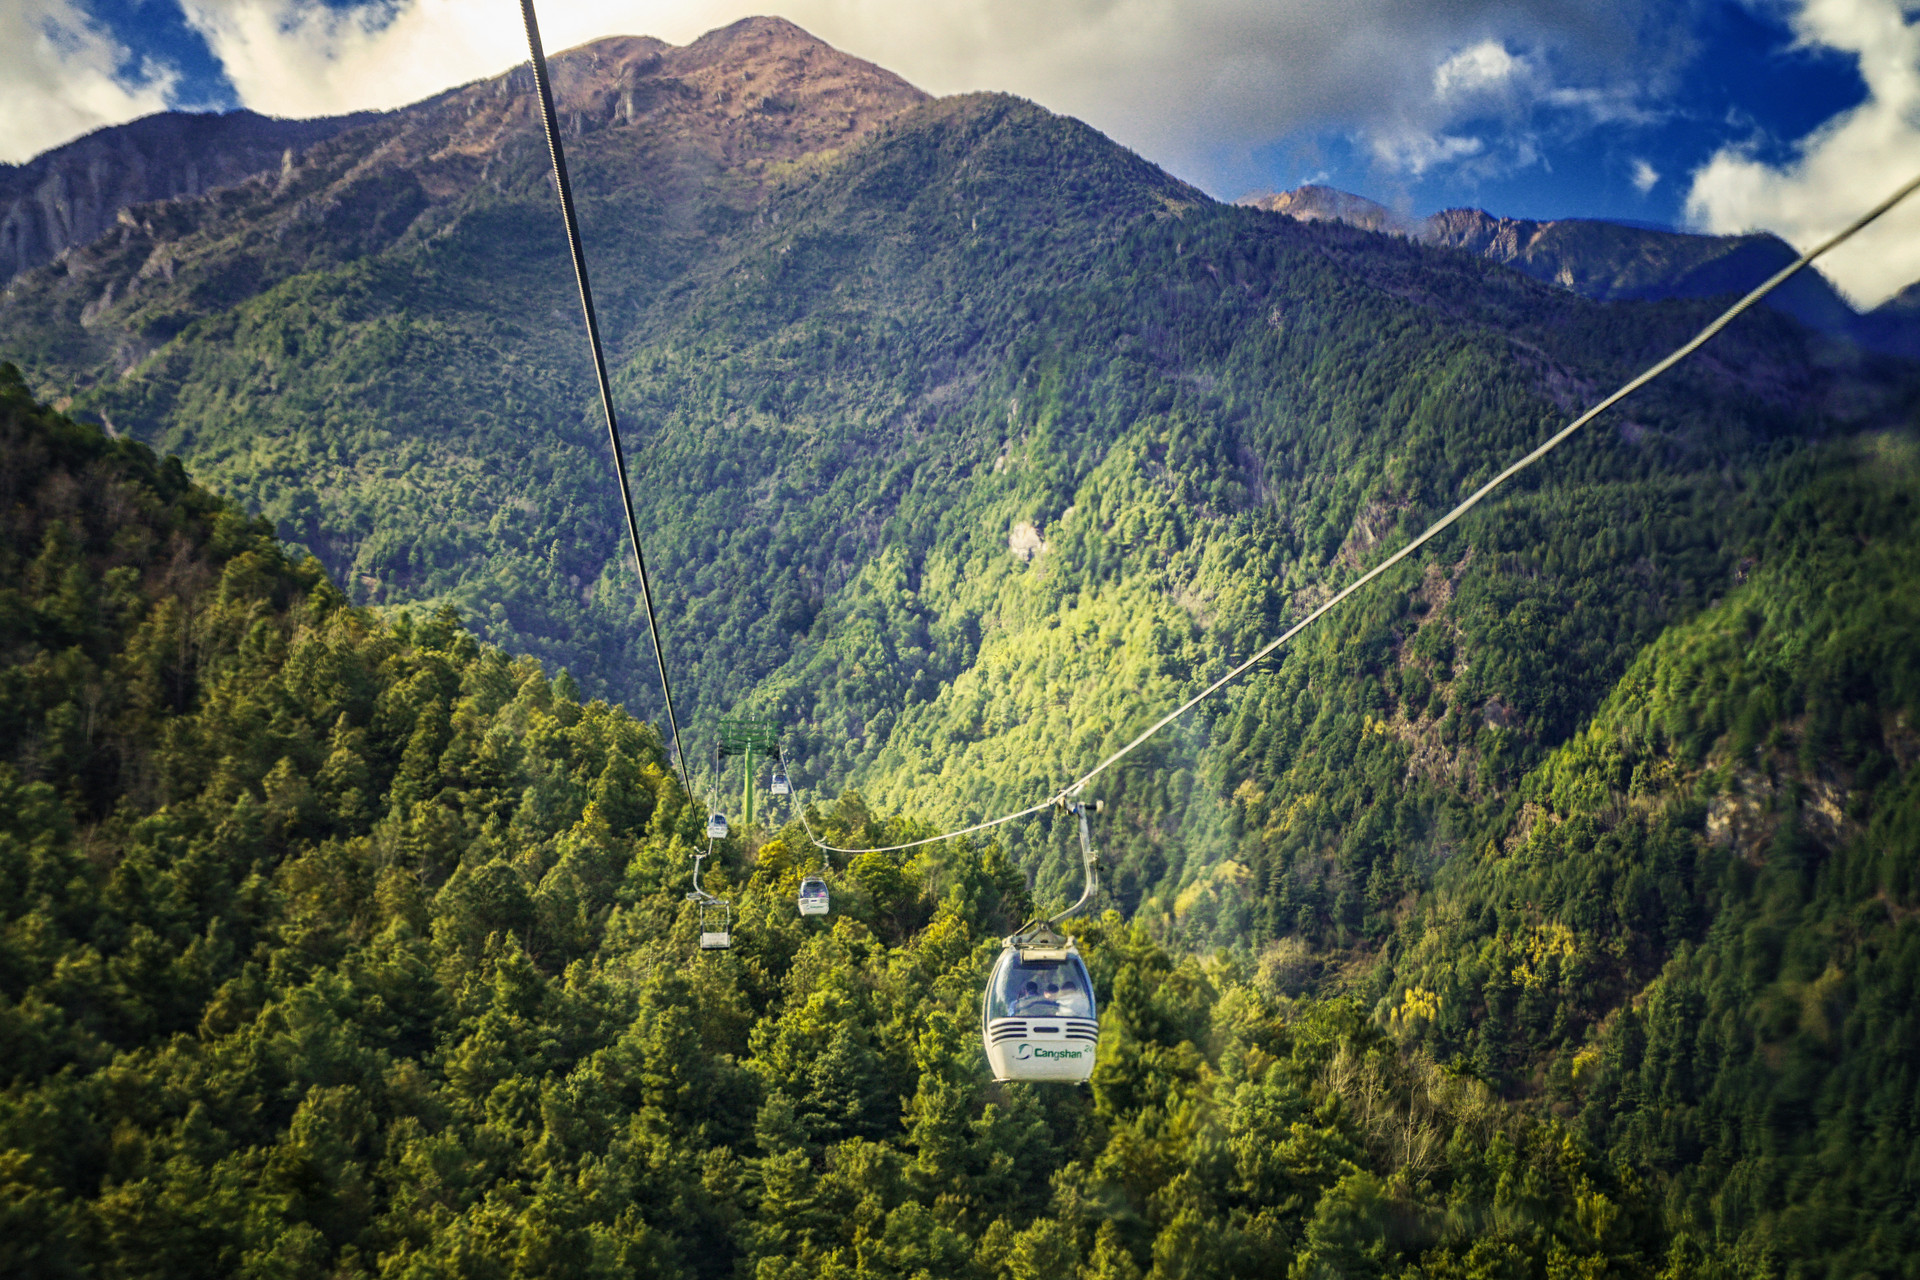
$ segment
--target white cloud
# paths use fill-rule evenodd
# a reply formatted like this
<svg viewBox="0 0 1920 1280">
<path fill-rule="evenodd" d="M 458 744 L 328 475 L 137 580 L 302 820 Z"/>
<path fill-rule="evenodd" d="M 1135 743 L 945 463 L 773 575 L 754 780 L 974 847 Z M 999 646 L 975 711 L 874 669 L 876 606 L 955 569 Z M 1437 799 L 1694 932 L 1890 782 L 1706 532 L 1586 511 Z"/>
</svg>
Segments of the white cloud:
<svg viewBox="0 0 1920 1280">
<path fill-rule="evenodd" d="M 1435 96 L 1443 101 L 1506 87 L 1516 76 L 1525 74 L 1526 63 L 1508 51 L 1501 41 L 1484 40 L 1442 61 L 1435 70 L 1433 80 Z"/>
<path fill-rule="evenodd" d="M 1757 229 L 1771 230 L 1803 250 L 1843 226 L 1920 171 L 1920 26 L 1908 21 L 1901 0 L 1802 0 L 1791 20 L 1800 43 L 1855 54 L 1869 96 L 1859 105 L 1834 117 L 1799 142 L 1789 162 L 1770 166 L 1738 148 L 1723 149 L 1694 174 L 1686 205 L 1688 221 L 1701 230 L 1728 233 Z M 1920 204 L 1913 199 L 1821 261 L 1821 269 L 1858 305 L 1872 307 L 1920 276 Z"/>
<path fill-rule="evenodd" d="M 380 6 L 344 11 L 294 0 L 181 0 L 188 21 L 204 37 L 246 106 L 272 115 L 306 117 L 402 106 L 449 86 L 503 70 L 526 54 L 515 11 L 503 4 L 480 6 L 455 0 L 416 0 L 389 10 Z"/>
<path fill-rule="evenodd" d="M 1650 109 L 1646 101 L 1648 96 L 1642 86 L 1629 83 L 1624 85 L 1564 87 L 1549 88 L 1540 94 L 1538 101 L 1568 113 L 1591 125 L 1620 123 L 1642 125 L 1657 123 L 1668 117 L 1665 109 Z"/>
<path fill-rule="evenodd" d="M 1523 81 L 1533 99 L 1549 92 L 1531 52 L 1549 51 L 1585 85 L 1638 76 L 1661 60 L 1646 49 L 1666 28 L 1640 20 L 1648 0 L 1594 6 L 1582 0 L 970 0 L 925 4 L 865 0 L 546 0 L 540 11 L 544 40 L 554 50 L 608 33 L 645 34 L 681 44 L 737 18 L 772 10 L 850 53 L 872 60 L 936 94 L 979 89 L 1009 90 L 1081 118 L 1195 181 L 1226 193 L 1257 172 L 1252 153 L 1279 138 L 1325 129 L 1355 134 L 1384 162 L 1409 169 L 1476 153 L 1459 122 Z M 328 9 L 315 0 L 181 0 L 195 26 L 205 34 L 248 107 L 280 114 L 319 114 L 406 103 L 454 84 L 503 71 L 525 57 L 518 15 L 510 0 L 392 0 L 373 20 Z"/>
<path fill-rule="evenodd" d="M 1636 190 L 1643 195 L 1648 194 L 1659 181 L 1661 175 L 1646 159 L 1634 159 L 1632 166 L 1631 181 Z"/>
<path fill-rule="evenodd" d="M 0 6 L 0 119 L 7 122 L 0 140 L 0 162 L 18 163 L 91 130 L 164 109 L 174 80 L 164 69 L 144 64 L 131 76 L 122 71 L 133 56 L 70 0 L 8 0 Z"/>
<path fill-rule="evenodd" d="M 1548 24 L 1534 30 L 1530 47 L 1518 52 L 1507 38 L 1485 38 L 1442 53 L 1432 65 L 1429 92 L 1381 101 L 1393 119 L 1365 121 L 1357 132 L 1381 168 L 1415 178 L 1438 166 L 1451 165 L 1456 176 L 1472 181 L 1524 169 L 1541 162 L 1541 138 L 1574 134 L 1610 123 L 1646 124 L 1658 117 L 1646 104 L 1685 52 L 1684 41 L 1656 55 L 1627 59 L 1619 53 L 1637 46 L 1626 27 L 1616 33 L 1614 56 L 1595 61 L 1584 44 L 1607 43 Z"/>
<path fill-rule="evenodd" d="M 1379 132 L 1371 138 L 1371 150 L 1376 160 L 1389 169 L 1417 177 L 1439 164 L 1481 154 L 1485 149 L 1485 142 L 1478 137 L 1441 134 Z"/>
</svg>

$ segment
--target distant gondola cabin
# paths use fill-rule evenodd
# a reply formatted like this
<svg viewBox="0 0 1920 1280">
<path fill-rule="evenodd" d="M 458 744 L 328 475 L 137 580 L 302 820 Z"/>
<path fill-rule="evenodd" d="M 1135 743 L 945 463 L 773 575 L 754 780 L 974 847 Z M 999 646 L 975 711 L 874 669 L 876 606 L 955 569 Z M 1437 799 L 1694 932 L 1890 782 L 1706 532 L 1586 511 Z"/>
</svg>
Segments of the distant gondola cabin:
<svg viewBox="0 0 1920 1280">
<path fill-rule="evenodd" d="M 798 893 L 798 908 L 801 916 L 822 916 L 829 913 L 830 905 L 830 897 L 828 885 L 822 877 L 809 875 L 802 880 Z"/>
</svg>

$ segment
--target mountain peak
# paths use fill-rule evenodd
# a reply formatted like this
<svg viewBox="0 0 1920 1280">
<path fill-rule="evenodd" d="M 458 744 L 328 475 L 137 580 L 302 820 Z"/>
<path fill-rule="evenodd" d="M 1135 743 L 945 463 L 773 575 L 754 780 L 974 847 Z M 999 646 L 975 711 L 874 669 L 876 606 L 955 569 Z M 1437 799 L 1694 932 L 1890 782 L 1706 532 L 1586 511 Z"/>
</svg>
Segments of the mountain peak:
<svg viewBox="0 0 1920 1280">
<path fill-rule="evenodd" d="M 268 192 L 313 185 L 296 180 L 307 170 L 337 168 L 325 185 L 382 170 L 442 201 L 472 187 L 509 137 L 538 131 L 524 62 L 499 75 L 458 87 L 394 111 L 300 121 L 270 119 L 245 111 L 219 115 L 171 111 L 98 131 L 19 165 L 0 165 L 0 283 L 105 236 L 138 205 L 193 200 L 215 190 L 261 180 Z M 638 124 L 665 145 L 704 154 L 708 163 L 754 171 L 808 154 L 845 148 L 929 96 L 894 73 L 840 51 L 783 18 L 750 16 L 679 46 L 648 36 L 612 35 L 564 49 L 549 59 L 557 102 L 570 136 Z M 193 222 L 212 211 L 200 208 L 187 216 Z"/>
<path fill-rule="evenodd" d="M 697 151 L 723 166 L 752 170 L 852 144 L 897 114 L 926 100 L 928 95 L 885 69 L 844 53 L 782 18 L 754 17 L 735 22 L 679 47 L 651 37 L 609 36 L 567 49 L 550 59 L 556 104 L 571 134 L 593 133 L 610 127 L 638 125 L 661 144 Z M 401 111 L 427 120 L 436 109 L 453 136 L 448 152 L 490 156 L 506 136 L 538 128 L 523 97 L 531 81 L 525 64 Z"/>
<path fill-rule="evenodd" d="M 1289 191 L 1246 198 L 1238 202 L 1244 205 L 1289 216 L 1299 221 L 1338 221 L 1367 230 L 1404 235 L 1414 235 L 1419 225 L 1417 221 L 1369 199 L 1323 185 L 1307 184 Z"/>
<path fill-rule="evenodd" d="M 775 46 L 792 50 L 813 49 L 835 52 L 829 44 L 785 18 L 769 15 L 746 17 L 705 33 L 685 47 L 690 51 L 746 49 L 760 52 Z"/>
<path fill-rule="evenodd" d="M 1920 280 L 1906 286 L 1893 296 L 1876 308 L 1873 314 L 1889 316 L 1899 315 L 1920 316 Z"/>
<path fill-rule="evenodd" d="M 928 99 L 929 95 L 882 67 L 845 53 L 781 17 L 748 17 L 703 35 L 690 44 L 667 52 L 659 72 L 701 89 L 725 110 L 844 116 L 843 127 L 861 134 L 884 118 Z"/>
</svg>

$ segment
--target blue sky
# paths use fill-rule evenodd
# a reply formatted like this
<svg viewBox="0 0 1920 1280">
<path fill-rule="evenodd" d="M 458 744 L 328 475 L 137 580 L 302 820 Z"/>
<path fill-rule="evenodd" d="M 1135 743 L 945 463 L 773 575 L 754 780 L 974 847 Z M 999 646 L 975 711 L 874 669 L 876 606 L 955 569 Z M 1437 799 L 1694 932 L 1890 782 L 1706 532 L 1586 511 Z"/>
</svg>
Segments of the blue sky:
<svg viewBox="0 0 1920 1280">
<path fill-rule="evenodd" d="M 1768 228 L 1801 245 L 1846 220 L 1920 168 L 1920 32 L 1910 0 L 953 0 L 916 8 L 891 0 L 682 0 L 546 0 L 541 9 L 551 48 L 622 31 L 682 42 L 747 13 L 774 12 L 939 94 L 983 87 L 1011 91 L 1084 119 L 1223 199 L 1318 180 L 1418 215 L 1462 204 L 1520 217 L 1603 216 L 1713 232 Z M 501 71 L 523 55 L 515 0 L 5 0 L 0 25 L 0 156 L 16 162 L 79 133 L 156 109 L 249 107 L 275 114 L 306 115 L 400 105 L 452 84 Z M 1858 302 L 1870 305 L 1920 275 L 1920 215 L 1833 264 L 1829 273 Z"/>
<path fill-rule="evenodd" d="M 1419 213 L 1468 204 L 1517 218 L 1608 217 L 1684 227 L 1687 177 L 1725 147 L 1751 148 L 1757 159 L 1777 164 L 1791 160 L 1793 144 L 1835 116 L 1864 102 L 1868 93 L 1855 59 L 1830 48 L 1798 46 L 1781 17 L 1731 2 L 1704 6 L 1693 17 L 1697 50 L 1663 93 L 1650 93 L 1627 118 L 1602 121 L 1576 106 L 1547 102 L 1524 114 L 1490 114 L 1458 120 L 1453 135 L 1485 139 L 1482 152 L 1416 173 L 1380 164 L 1363 140 L 1337 128 L 1279 141 L 1259 153 L 1277 188 L 1326 173 L 1326 182 Z"/>
</svg>

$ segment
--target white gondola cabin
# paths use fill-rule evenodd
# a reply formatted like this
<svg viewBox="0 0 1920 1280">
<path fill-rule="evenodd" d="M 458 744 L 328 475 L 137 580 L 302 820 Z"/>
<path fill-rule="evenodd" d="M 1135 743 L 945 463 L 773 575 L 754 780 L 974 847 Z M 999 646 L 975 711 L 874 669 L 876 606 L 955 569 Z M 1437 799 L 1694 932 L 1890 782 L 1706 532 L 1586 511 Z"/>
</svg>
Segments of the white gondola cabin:
<svg viewBox="0 0 1920 1280">
<path fill-rule="evenodd" d="M 1090 978 L 1074 942 L 1043 927 L 1035 933 L 1008 939 L 987 987 L 983 1011 L 983 1031 L 988 1059 L 996 1081 L 1027 1080 L 1079 1083 L 1091 1078 L 1098 1044 L 1097 1007 Z"/>
<path fill-rule="evenodd" d="M 710 815 L 707 827 L 706 834 L 709 839 L 725 839 L 729 833 L 729 826 L 723 813 L 715 812 Z"/>
<path fill-rule="evenodd" d="M 790 780 L 783 770 L 776 769 L 772 776 L 770 787 L 771 794 L 775 796 L 790 796 L 792 792 Z"/>
<path fill-rule="evenodd" d="M 982 1016 L 983 1045 L 995 1080 L 1085 1083 L 1093 1073 L 1098 1047 L 1098 1010 L 1091 980 L 1074 941 L 1053 929 L 1056 922 L 1085 908 L 1093 899 L 1097 886 L 1097 865 L 1092 847 L 1087 803 L 1062 799 L 1057 803 L 1077 819 L 1086 882 L 1080 899 L 1063 911 L 1007 938 L 984 993 Z"/>
<path fill-rule="evenodd" d="M 830 908 L 830 893 L 826 880 L 818 875 L 807 875 L 801 881 L 798 892 L 798 908 L 800 916 L 807 917 L 828 915 Z"/>
</svg>

